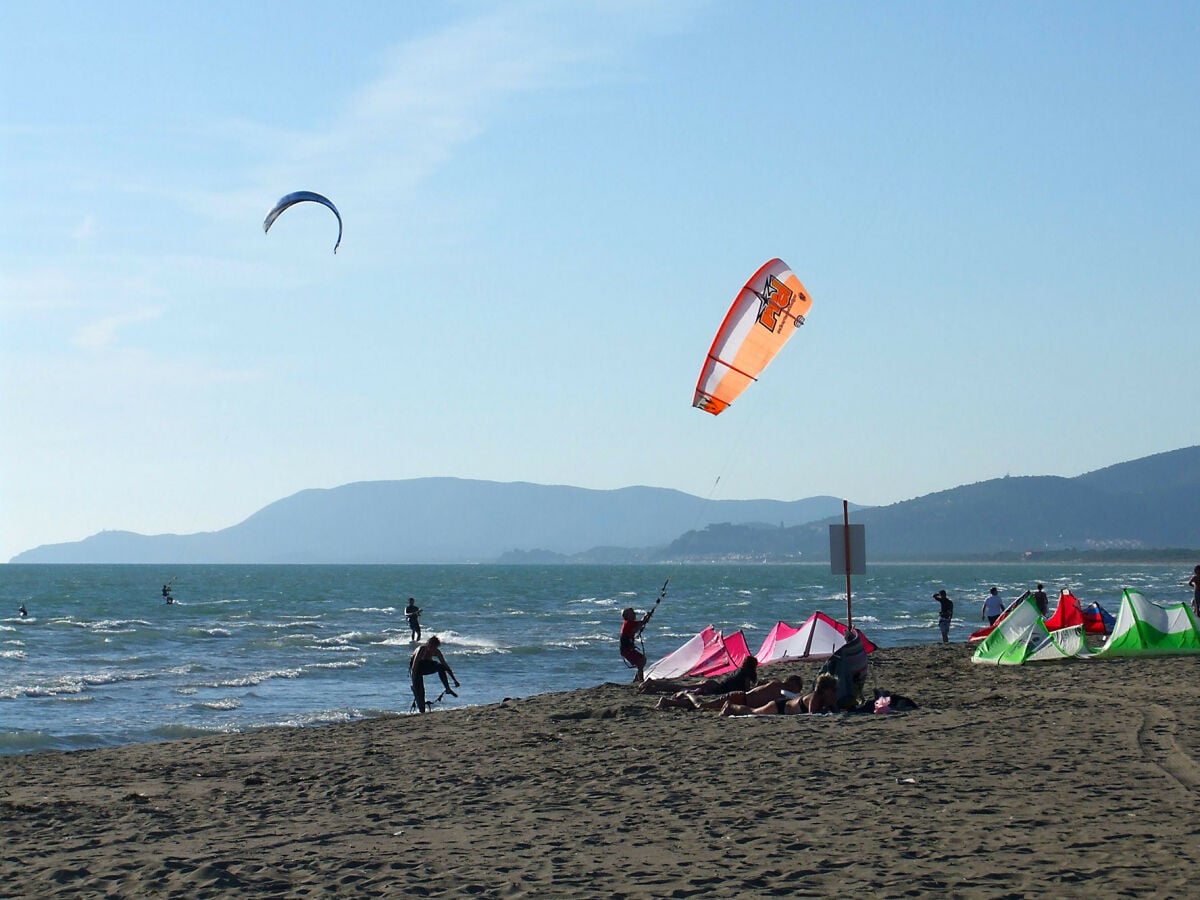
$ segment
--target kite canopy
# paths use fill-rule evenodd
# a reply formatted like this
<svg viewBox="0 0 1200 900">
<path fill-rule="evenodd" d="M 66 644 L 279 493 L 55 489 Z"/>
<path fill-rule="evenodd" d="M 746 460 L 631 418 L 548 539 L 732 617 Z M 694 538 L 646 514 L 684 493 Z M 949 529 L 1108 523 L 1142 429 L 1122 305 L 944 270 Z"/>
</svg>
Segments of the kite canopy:
<svg viewBox="0 0 1200 900">
<path fill-rule="evenodd" d="M 1097 602 L 1092 602 L 1087 608 L 1082 611 L 1082 616 L 1086 634 L 1106 635 L 1111 634 L 1115 623 L 1114 617 Z"/>
<path fill-rule="evenodd" d="M 726 637 L 709 625 L 676 650 L 645 668 L 645 678 L 712 677 L 735 671 L 750 654 L 744 633 L 740 630 Z M 760 666 L 781 661 L 824 660 L 846 644 L 847 626 L 820 612 L 815 612 L 799 628 L 780 621 L 769 631 L 756 657 Z M 866 636 L 858 632 L 865 653 L 874 652 L 877 648 Z"/>
<path fill-rule="evenodd" d="M 334 204 L 327 198 L 320 194 L 308 191 L 298 191 L 284 195 L 270 211 L 263 223 L 264 233 L 268 233 L 273 222 L 286 210 L 299 202 L 314 202 L 324 205 L 334 213 L 338 222 L 338 236 L 334 248 L 335 255 L 342 237 L 342 222 L 340 214 Z"/>
<path fill-rule="evenodd" d="M 1146 599 L 1139 591 L 1125 589 L 1111 635 L 1101 649 L 1092 653 L 1086 643 L 1083 622 L 1053 632 L 1048 630 L 1031 599 L 1025 599 L 1003 619 L 979 645 L 971 662 L 1010 665 L 1079 657 L 1090 659 L 1133 656 L 1200 654 L 1200 627 L 1187 603 L 1160 606 Z"/>
<path fill-rule="evenodd" d="M 684 677 L 712 677 L 735 671 L 750 653 L 744 635 L 740 630 L 726 637 L 709 625 L 679 648 L 646 668 L 644 674 L 646 678 L 662 679 Z"/>
<path fill-rule="evenodd" d="M 714 677 L 736 671 L 750 654 L 743 631 L 739 630 L 725 638 L 718 633 L 716 640 L 701 662 L 686 674 L 691 676 Z"/>
<path fill-rule="evenodd" d="M 847 626 L 818 611 L 812 614 L 801 626 L 795 627 L 781 621 L 776 624 L 767 635 L 757 655 L 760 667 L 781 661 L 820 660 L 826 659 L 846 644 Z M 874 652 L 877 648 L 860 630 L 859 635 L 866 653 Z"/>
<path fill-rule="evenodd" d="M 1048 630 L 1032 597 L 1026 596 L 1008 610 L 1004 618 L 999 620 L 977 647 L 972 657 L 972 663 L 1002 665 L 1020 665 L 1030 662 L 1059 660 L 1088 653 L 1083 634 L 1081 623 L 1052 633 Z"/>
<path fill-rule="evenodd" d="M 716 416 L 727 408 L 764 369 L 804 322 L 813 302 L 800 280 L 781 259 L 772 259 L 761 267 L 739 292 L 718 331 L 702 368 L 692 405 Z"/>
<path fill-rule="evenodd" d="M 992 625 L 985 626 L 972 633 L 968 639 L 969 642 L 974 643 L 982 640 L 992 633 L 994 627 L 999 625 L 1012 611 L 1018 608 L 1022 601 L 1032 596 L 1032 591 L 1026 590 L 1002 612 L 994 626 Z"/>
<path fill-rule="evenodd" d="M 706 649 L 720 635 L 710 624 L 673 652 L 645 668 L 644 673 L 645 678 L 663 679 L 683 677 L 705 657 Z"/>
<path fill-rule="evenodd" d="M 1136 590 L 1124 589 L 1120 606 L 1111 635 L 1096 656 L 1112 657 L 1127 656 L 1200 654 L 1200 628 L 1189 605 L 1182 602 L 1163 607 L 1153 603 Z"/>
<path fill-rule="evenodd" d="M 1068 590 L 1063 589 L 1060 594 L 1060 598 L 1054 613 L 1044 621 L 1048 631 L 1055 631 L 1065 628 L 1079 626 L 1085 624 L 1079 600 Z"/>
</svg>

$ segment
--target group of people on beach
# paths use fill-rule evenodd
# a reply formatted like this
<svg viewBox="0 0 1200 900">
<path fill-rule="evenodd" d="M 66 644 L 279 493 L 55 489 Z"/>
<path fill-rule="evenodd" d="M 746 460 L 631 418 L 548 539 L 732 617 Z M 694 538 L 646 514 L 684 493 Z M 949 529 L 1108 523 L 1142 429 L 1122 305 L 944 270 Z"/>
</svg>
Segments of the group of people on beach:
<svg viewBox="0 0 1200 900">
<path fill-rule="evenodd" d="M 844 646 L 836 651 L 817 676 L 812 692 L 805 694 L 803 677 L 798 674 L 758 683 L 758 658 L 749 654 L 735 671 L 694 684 L 668 679 L 644 678 L 646 655 L 636 642 L 652 616 L 653 609 L 640 619 L 635 608 L 629 607 L 622 611 L 623 622 L 620 637 L 620 653 L 630 667 L 637 670 L 634 680 L 640 693 L 664 694 L 655 709 L 682 709 L 716 711 L 722 716 L 814 714 L 836 712 L 861 705 L 866 666 L 866 653 L 856 629 L 851 626 L 846 629 Z"/>
<path fill-rule="evenodd" d="M 711 678 L 696 685 L 689 685 L 668 679 L 646 679 L 638 687 L 640 693 L 664 693 L 656 705 L 657 710 L 675 709 L 715 711 L 721 716 L 818 714 L 837 711 L 838 677 L 827 671 L 818 675 L 813 690 L 805 695 L 803 677 L 798 674 L 759 683 L 757 675 L 758 663 L 754 656 L 748 656 L 737 670 L 723 677 Z"/>
</svg>

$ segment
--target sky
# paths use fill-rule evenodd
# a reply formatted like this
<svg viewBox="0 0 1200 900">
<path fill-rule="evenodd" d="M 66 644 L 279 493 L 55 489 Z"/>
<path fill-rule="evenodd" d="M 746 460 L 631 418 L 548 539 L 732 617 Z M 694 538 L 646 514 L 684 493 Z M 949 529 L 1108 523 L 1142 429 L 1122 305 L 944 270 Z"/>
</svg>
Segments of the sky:
<svg viewBox="0 0 1200 900">
<path fill-rule="evenodd" d="M 183 534 L 221 529 L 294 492 L 361 481 L 443 476 L 607 488 L 649 484 L 718 499 L 835 496 L 874 506 L 1005 475 L 1079 475 L 1114 463 L 1200 443 L 1200 6 L 1193 2 L 817 3 L 771 2 L 305 2 L 12 2 L 0 6 L 0 562 L 40 544 L 79 540 L 104 529 Z M 815 301 L 806 325 L 730 410 L 715 418 L 690 406 L 701 363 L 736 291 L 763 262 L 777 255 L 792 265 Z M 261 221 L 280 196 L 299 189 L 321 192 L 338 204 L 346 229 L 337 255 L 333 214 L 312 203 L 288 209 L 265 235 Z"/>
</svg>

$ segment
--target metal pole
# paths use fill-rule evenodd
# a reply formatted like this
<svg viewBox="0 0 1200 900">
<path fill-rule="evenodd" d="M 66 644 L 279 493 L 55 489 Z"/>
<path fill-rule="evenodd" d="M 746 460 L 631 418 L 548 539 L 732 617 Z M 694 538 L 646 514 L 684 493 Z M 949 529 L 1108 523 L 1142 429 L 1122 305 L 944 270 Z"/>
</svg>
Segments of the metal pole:
<svg viewBox="0 0 1200 900">
<path fill-rule="evenodd" d="M 845 557 L 846 590 L 847 598 L 847 625 L 852 627 L 851 598 L 851 546 L 848 515 L 848 501 L 844 499 L 843 506 Z"/>
</svg>

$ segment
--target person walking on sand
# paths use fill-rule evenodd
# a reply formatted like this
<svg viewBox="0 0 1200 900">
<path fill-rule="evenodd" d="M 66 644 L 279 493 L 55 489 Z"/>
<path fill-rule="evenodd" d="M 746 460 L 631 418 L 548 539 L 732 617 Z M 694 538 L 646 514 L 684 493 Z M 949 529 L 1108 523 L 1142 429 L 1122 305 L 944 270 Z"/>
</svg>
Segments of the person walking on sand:
<svg viewBox="0 0 1200 900">
<path fill-rule="evenodd" d="M 943 589 L 935 593 L 933 597 L 940 605 L 940 609 L 938 622 L 938 626 L 943 644 L 949 644 L 949 630 L 954 610 L 953 602 L 950 600 L 946 591 Z"/>
<path fill-rule="evenodd" d="M 989 594 L 984 603 L 981 612 L 981 619 L 986 619 L 990 625 L 994 626 L 996 622 L 1004 611 L 1005 607 L 1004 601 L 998 591 L 998 587 L 992 586 L 990 590 Z"/>
<path fill-rule="evenodd" d="M 422 610 L 416 604 L 414 598 L 410 597 L 404 610 L 404 614 L 407 618 L 411 632 L 411 636 L 410 640 L 414 642 L 421 640 L 422 632 L 419 620 Z"/>
<path fill-rule="evenodd" d="M 1192 607 L 1195 615 L 1200 617 L 1200 565 L 1195 565 L 1193 574 L 1187 583 L 1192 589 L 1193 593 Z"/>
<path fill-rule="evenodd" d="M 418 712 L 425 713 L 428 708 L 425 691 L 424 676 L 437 673 L 444 687 L 444 692 L 456 697 L 458 696 L 449 684 L 447 676 L 454 680 L 454 687 L 462 687 L 440 650 L 440 638 L 433 636 L 415 650 L 409 661 L 409 668 L 412 690 Z"/>
<path fill-rule="evenodd" d="M 1048 603 L 1048 598 L 1042 583 L 1038 583 L 1035 591 L 1032 596 L 1039 611 L 1040 616 L 1045 620 L 1048 616 L 1049 612 Z"/>
<path fill-rule="evenodd" d="M 632 667 L 636 668 L 635 682 L 640 684 L 644 679 L 644 668 L 646 661 L 646 656 L 635 644 L 636 639 L 642 632 L 650 620 L 654 610 L 650 610 L 643 619 L 638 619 L 634 608 L 630 607 L 624 609 L 622 613 L 623 622 L 619 640 L 620 654 Z"/>
</svg>

